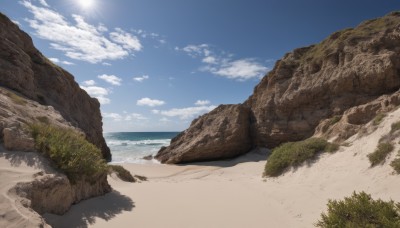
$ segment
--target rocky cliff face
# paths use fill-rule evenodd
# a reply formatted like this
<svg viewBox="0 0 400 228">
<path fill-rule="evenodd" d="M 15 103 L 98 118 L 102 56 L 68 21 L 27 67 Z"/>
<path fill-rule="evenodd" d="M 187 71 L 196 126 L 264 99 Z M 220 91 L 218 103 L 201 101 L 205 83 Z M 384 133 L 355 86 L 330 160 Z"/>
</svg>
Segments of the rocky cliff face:
<svg viewBox="0 0 400 228">
<path fill-rule="evenodd" d="M 230 119 L 230 115 L 237 115 L 236 111 L 228 113 L 221 109 L 202 116 L 199 120 L 193 122 L 189 129 L 173 139 L 170 146 L 161 150 L 156 157 L 162 162 L 177 163 L 231 157 L 248 152 L 249 147 L 265 147 L 272 148 L 284 142 L 301 140 L 313 135 L 316 128 L 322 121 L 337 115 L 341 115 L 350 108 L 372 102 L 380 96 L 396 92 L 400 86 L 400 13 L 393 13 L 381 18 L 367 21 L 352 29 L 348 29 L 334 33 L 321 43 L 292 51 L 278 61 L 272 71 L 267 74 L 256 87 L 253 94 L 238 109 L 250 110 L 246 118 Z M 238 140 L 214 140 L 215 136 L 222 135 L 228 132 L 225 127 L 216 128 L 215 126 L 233 125 L 230 121 L 236 121 L 236 126 L 250 126 L 246 130 L 230 129 L 231 137 Z M 241 144 L 247 145 L 233 150 L 229 153 L 223 148 Z M 213 124 L 199 128 L 197 122 L 211 121 Z M 204 138 L 209 139 L 202 144 L 193 143 Z M 191 154 L 187 158 L 186 153 Z"/>
<path fill-rule="evenodd" d="M 38 102 L 43 105 L 51 106 L 61 114 L 63 118 L 84 132 L 88 141 L 94 144 L 101 149 L 104 158 L 110 162 L 111 156 L 110 151 L 106 144 L 102 134 L 102 117 L 99 109 L 100 105 L 97 99 L 92 98 L 83 90 L 79 86 L 74 80 L 73 76 L 61 68 L 53 64 L 34 47 L 31 39 L 26 33 L 22 31 L 4 15 L 0 13 L 0 86 L 2 86 L 18 92 L 30 99 Z"/>
</svg>

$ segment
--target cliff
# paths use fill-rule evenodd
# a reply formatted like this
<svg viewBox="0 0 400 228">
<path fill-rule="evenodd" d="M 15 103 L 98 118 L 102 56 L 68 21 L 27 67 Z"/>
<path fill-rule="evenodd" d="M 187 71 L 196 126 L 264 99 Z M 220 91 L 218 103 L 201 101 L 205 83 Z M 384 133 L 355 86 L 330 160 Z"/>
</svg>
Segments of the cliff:
<svg viewBox="0 0 400 228">
<path fill-rule="evenodd" d="M 88 95 L 74 80 L 72 75 L 52 63 L 33 46 L 31 38 L 21 30 L 5 16 L 0 12 L 0 164 L 1 183 L 0 188 L 0 218 L 0 227 L 16 226 L 21 227 L 40 227 L 47 226 L 40 215 L 47 213 L 62 214 L 69 210 L 70 206 L 83 200 L 110 192 L 111 188 L 107 181 L 107 166 L 105 160 L 111 160 L 111 154 L 102 135 L 102 119 L 99 108 L 99 102 Z M 47 134 L 41 134 L 42 148 L 39 148 L 37 140 L 34 135 L 34 126 L 52 127 L 59 131 L 48 132 L 65 140 L 54 140 L 49 143 L 44 139 Z M 53 154 L 49 153 L 51 149 Z"/>
<path fill-rule="evenodd" d="M 352 118 L 343 118 L 342 125 L 348 127 L 340 132 L 344 134 L 348 130 L 369 121 L 379 112 L 398 104 L 397 94 L 393 94 L 400 88 L 400 13 L 396 12 L 380 18 L 367 21 L 352 29 L 346 29 L 333 34 L 319 44 L 293 50 L 276 63 L 272 71 L 267 74 L 256 87 L 253 94 L 238 108 L 232 108 L 238 105 L 220 107 L 208 114 L 202 116 L 191 124 L 189 128 L 172 140 L 169 147 L 161 149 L 155 157 L 164 163 L 177 163 L 229 158 L 248 152 L 250 148 L 259 147 L 272 148 L 284 142 L 301 140 L 312 136 L 320 124 L 326 123 L 331 118 L 336 116 L 341 117 L 344 113 Z M 389 97 L 387 102 L 379 102 L 384 95 Z M 224 147 L 235 147 L 229 152 L 225 152 Z M 198 122 L 207 122 L 212 124 L 199 126 Z M 230 118 L 240 114 L 247 118 Z M 192 143 L 206 138 L 210 139 L 200 143 Z M 229 133 L 230 138 L 224 138 L 218 137 Z M 234 125 L 234 129 L 222 127 Z M 248 126 L 248 128 L 236 128 L 239 126 Z M 227 109 L 232 109 L 229 113 L 223 110 Z M 389 98 L 392 93 L 395 98 Z M 234 145 L 243 145 L 238 148 Z M 352 136 L 348 133 L 346 137 Z"/>
<path fill-rule="evenodd" d="M 35 48 L 30 37 L 4 15 L 0 13 L 0 71 L 1 75 L 0 80 L 0 86 L 7 88 L 20 93 L 27 98 L 38 102 L 42 105 L 51 106 L 61 114 L 61 116 L 75 127 L 80 129 L 85 133 L 87 140 L 101 149 L 103 156 L 107 161 L 111 161 L 111 154 L 102 134 L 102 119 L 100 111 L 100 105 L 97 99 L 92 98 L 74 81 L 74 77 L 66 71 L 52 63 Z"/>
</svg>

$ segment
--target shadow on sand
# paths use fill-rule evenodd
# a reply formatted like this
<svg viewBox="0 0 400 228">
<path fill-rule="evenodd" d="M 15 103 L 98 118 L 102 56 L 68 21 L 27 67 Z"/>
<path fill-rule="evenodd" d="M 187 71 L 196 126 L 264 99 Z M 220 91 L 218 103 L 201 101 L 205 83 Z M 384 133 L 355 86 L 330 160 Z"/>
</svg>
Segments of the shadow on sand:
<svg viewBox="0 0 400 228">
<path fill-rule="evenodd" d="M 83 201 L 76 205 L 73 205 L 69 211 L 62 216 L 51 214 L 47 214 L 43 215 L 46 222 L 54 228 L 87 227 L 95 222 L 95 220 L 99 218 L 107 221 L 113 218 L 117 215 L 125 211 L 132 211 L 135 206 L 133 201 L 128 196 L 122 195 L 117 191 L 115 190 L 105 195 L 98 197 Z"/>
<path fill-rule="evenodd" d="M 266 160 L 270 154 L 270 150 L 269 150 L 265 148 L 258 148 L 251 151 L 246 154 L 239 156 L 235 158 L 222 160 L 214 161 L 210 161 L 198 162 L 183 164 L 177 164 L 180 166 L 194 165 L 203 166 L 207 166 L 228 167 L 232 167 L 237 165 L 237 164 L 249 162 L 253 162 L 266 161 Z"/>
<path fill-rule="evenodd" d="M 0 158 L 4 158 L 8 160 L 13 167 L 18 167 L 22 165 L 22 164 L 38 169 L 43 170 L 46 172 L 51 172 L 52 170 L 50 167 L 50 162 L 39 153 L 35 152 L 27 152 L 9 151 L 5 150 L 3 146 L 1 144 L 0 146 Z"/>
</svg>

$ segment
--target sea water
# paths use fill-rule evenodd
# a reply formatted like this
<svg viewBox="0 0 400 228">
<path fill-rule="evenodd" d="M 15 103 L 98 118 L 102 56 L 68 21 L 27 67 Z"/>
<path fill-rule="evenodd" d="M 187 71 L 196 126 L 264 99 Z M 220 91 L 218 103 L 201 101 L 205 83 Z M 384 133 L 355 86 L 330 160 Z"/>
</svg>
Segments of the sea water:
<svg viewBox="0 0 400 228">
<path fill-rule="evenodd" d="M 179 132 L 114 132 L 112 133 L 104 133 L 105 140 L 111 151 L 112 157 L 112 163 L 141 163 L 156 162 L 154 161 L 147 161 L 141 158 L 150 155 L 155 155 L 159 150 L 163 146 L 168 146 L 172 138 L 179 134 Z"/>
</svg>

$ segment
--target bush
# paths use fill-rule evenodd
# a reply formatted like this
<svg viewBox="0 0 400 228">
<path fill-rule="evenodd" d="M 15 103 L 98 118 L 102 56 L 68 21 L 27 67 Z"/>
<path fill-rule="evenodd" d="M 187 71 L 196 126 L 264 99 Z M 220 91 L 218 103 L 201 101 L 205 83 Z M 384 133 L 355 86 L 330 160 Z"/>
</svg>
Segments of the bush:
<svg viewBox="0 0 400 228">
<path fill-rule="evenodd" d="M 376 126 L 380 124 L 386 116 L 386 114 L 382 113 L 378 113 L 380 114 L 377 114 L 373 121 L 373 125 Z"/>
<path fill-rule="evenodd" d="M 376 150 L 374 152 L 367 155 L 370 161 L 371 165 L 371 166 L 375 166 L 384 162 L 388 154 L 393 151 L 394 148 L 392 144 L 390 143 L 379 143 Z"/>
<path fill-rule="evenodd" d="M 99 175 L 105 174 L 107 170 L 106 162 L 103 160 L 101 152 L 97 147 L 87 141 L 83 136 L 71 129 L 67 129 L 43 124 L 35 124 L 31 126 L 33 136 L 37 150 L 41 152 L 46 156 L 47 156 L 54 162 L 56 167 L 65 173 L 71 182 L 74 183 L 79 179 L 85 178 L 95 180 Z"/>
<path fill-rule="evenodd" d="M 303 141 L 295 142 L 291 142 L 285 143 L 278 147 L 274 149 L 269 157 L 267 162 L 265 166 L 264 176 L 278 176 L 284 172 L 287 168 L 293 166 L 295 167 L 300 165 L 304 162 L 311 159 L 315 158 L 319 152 L 327 151 L 328 148 L 331 151 L 339 149 L 337 145 L 335 146 L 323 139 L 317 138 L 310 138 Z"/>
<path fill-rule="evenodd" d="M 396 122 L 391 125 L 391 132 L 389 133 L 393 133 L 399 130 L 400 128 L 400 121 Z"/>
<path fill-rule="evenodd" d="M 135 180 L 131 173 L 123 167 L 119 165 L 108 165 L 108 173 L 110 174 L 114 172 L 121 180 L 129 182 L 135 182 Z"/>
<path fill-rule="evenodd" d="M 400 175 L 400 158 L 397 158 L 393 160 L 390 165 L 391 165 L 398 175 L 399 173 Z"/>
<path fill-rule="evenodd" d="M 328 228 L 333 227 L 395 227 L 400 227 L 400 213 L 399 209 L 400 205 L 390 201 L 386 202 L 379 199 L 377 200 L 372 199 L 370 195 L 364 192 L 356 193 L 354 192 L 351 197 L 345 197 L 345 199 L 341 201 L 333 200 L 329 200 L 327 213 L 321 213 L 321 219 L 315 225 L 318 227 Z"/>
<path fill-rule="evenodd" d="M 12 92 L 6 92 L 6 95 L 15 103 L 19 105 L 24 105 L 28 102 L 25 99 L 16 94 Z"/>
<path fill-rule="evenodd" d="M 329 120 L 329 124 L 330 126 L 335 124 L 341 120 L 342 116 L 338 115 L 337 115 L 333 117 Z"/>
</svg>

